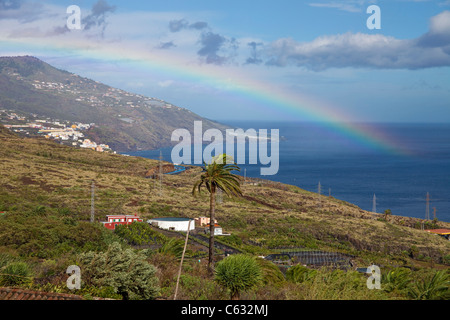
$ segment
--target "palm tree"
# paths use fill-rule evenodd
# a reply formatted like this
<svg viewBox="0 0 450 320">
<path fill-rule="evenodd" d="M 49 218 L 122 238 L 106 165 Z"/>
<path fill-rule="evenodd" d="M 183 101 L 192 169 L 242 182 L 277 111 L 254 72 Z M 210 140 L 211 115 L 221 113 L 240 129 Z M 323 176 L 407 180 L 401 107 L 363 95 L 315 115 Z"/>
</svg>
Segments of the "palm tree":
<svg viewBox="0 0 450 320">
<path fill-rule="evenodd" d="M 198 181 L 194 184 L 192 192 L 195 197 L 197 193 L 201 193 L 202 186 L 205 186 L 210 195 L 210 228 L 209 251 L 208 269 L 212 275 L 214 271 L 213 261 L 214 249 L 214 242 L 216 193 L 218 190 L 222 190 L 228 197 L 242 195 L 242 191 L 240 187 L 240 177 L 230 172 L 241 170 L 234 162 L 231 162 L 230 157 L 225 154 L 212 158 L 211 164 L 204 163 L 203 173 Z"/>
</svg>

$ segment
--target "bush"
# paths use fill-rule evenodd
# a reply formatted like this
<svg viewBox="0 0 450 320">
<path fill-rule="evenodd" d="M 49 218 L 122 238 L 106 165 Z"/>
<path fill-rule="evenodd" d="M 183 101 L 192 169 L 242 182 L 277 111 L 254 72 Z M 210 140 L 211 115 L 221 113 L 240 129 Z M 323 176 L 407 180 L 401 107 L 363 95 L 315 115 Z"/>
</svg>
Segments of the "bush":
<svg viewBox="0 0 450 320">
<path fill-rule="evenodd" d="M 100 225 L 74 221 L 44 216 L 38 217 L 32 215 L 28 217 L 16 214 L 12 214 L 5 217 L 0 225 L 0 246 L 4 246 L 16 250 L 21 256 L 28 257 L 36 257 L 46 259 L 53 258 L 62 254 L 71 252 L 78 253 L 82 251 L 97 250 L 106 249 L 107 246 L 103 240 L 106 231 L 111 234 L 107 229 Z"/>
<path fill-rule="evenodd" d="M 261 268 L 263 276 L 263 283 L 266 285 L 272 285 L 277 286 L 281 285 L 286 281 L 285 277 L 281 271 L 280 271 L 279 267 L 272 262 L 264 259 L 258 258 L 257 261 Z"/>
<path fill-rule="evenodd" d="M 286 273 L 286 279 L 294 283 L 302 283 L 309 280 L 313 279 L 317 272 L 317 271 L 298 264 L 288 269 Z"/>
<path fill-rule="evenodd" d="M 172 255 L 178 258 L 181 258 L 184 248 L 184 241 L 180 239 L 173 238 L 169 238 L 158 251 L 159 253 Z"/>
<path fill-rule="evenodd" d="M 17 259 L 11 255 L 7 253 L 0 253 L 0 270 L 4 267 L 5 267 L 9 264 L 15 261 Z"/>
<path fill-rule="evenodd" d="M 415 281 L 413 286 L 409 289 L 408 294 L 410 298 L 418 300 L 450 300 L 450 273 L 449 269 L 446 270 L 437 271 L 432 274 L 427 275 L 422 279 Z"/>
<path fill-rule="evenodd" d="M 23 262 L 16 262 L 10 264 L 1 270 L 0 281 L 0 285 L 7 287 L 13 287 L 26 286 L 32 283 L 33 279 L 31 270 L 27 264 Z"/>
<path fill-rule="evenodd" d="M 115 232 L 118 236 L 122 238 L 132 245 L 139 245 L 155 243 L 163 243 L 165 239 L 163 235 L 153 230 L 147 223 L 141 222 L 135 222 L 129 225 L 120 225 L 116 226 Z"/>
<path fill-rule="evenodd" d="M 316 300 L 358 300 L 385 299 L 384 293 L 380 290 L 369 290 L 367 287 L 367 277 L 355 271 L 349 271 L 335 270 L 333 271 L 323 268 L 316 272 L 313 277 L 301 284 L 303 289 L 302 292 L 303 296 L 299 299 Z"/>
<path fill-rule="evenodd" d="M 178 296 L 180 300 L 213 300 L 226 298 L 223 293 L 222 289 L 219 287 L 212 281 L 205 277 L 195 276 L 187 274 L 183 274 L 180 278 L 180 287 L 181 289 Z"/>
<path fill-rule="evenodd" d="M 383 273 L 382 279 L 383 287 L 382 287 L 385 292 L 392 292 L 397 291 L 401 293 L 406 290 L 412 281 L 411 275 L 412 271 L 406 268 L 397 268 L 390 271 L 385 275 Z"/>
<path fill-rule="evenodd" d="M 115 292 L 121 295 L 124 300 L 133 299 L 154 299 L 159 293 L 158 280 L 156 276 L 156 268 L 148 263 L 144 254 L 140 252 L 136 252 L 131 249 L 123 249 L 121 245 L 117 242 L 110 245 L 106 252 L 88 252 L 79 256 L 79 261 L 83 276 L 82 280 L 89 286 L 93 285 L 99 287 L 109 287 L 114 288 Z"/>
</svg>

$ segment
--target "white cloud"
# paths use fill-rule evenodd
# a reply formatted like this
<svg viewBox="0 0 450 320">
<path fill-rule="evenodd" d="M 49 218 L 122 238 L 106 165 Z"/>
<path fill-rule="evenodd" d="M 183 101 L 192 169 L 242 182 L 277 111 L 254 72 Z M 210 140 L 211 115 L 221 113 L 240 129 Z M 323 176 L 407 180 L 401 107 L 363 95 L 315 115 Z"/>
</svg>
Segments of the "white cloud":
<svg viewBox="0 0 450 320">
<path fill-rule="evenodd" d="M 272 43 L 268 52 L 270 58 L 267 64 L 277 66 L 295 65 L 318 71 L 333 68 L 343 68 L 347 67 L 387 69 L 417 69 L 444 66 L 450 66 L 450 11 L 445 11 L 430 19 L 430 31 L 417 39 L 403 40 L 379 34 L 348 33 L 337 35 L 319 37 L 311 42 L 301 43 L 291 39 L 280 39 Z"/>
<path fill-rule="evenodd" d="M 450 11 L 445 11 L 435 16 L 430 19 L 430 32 L 435 33 L 450 33 Z"/>
</svg>

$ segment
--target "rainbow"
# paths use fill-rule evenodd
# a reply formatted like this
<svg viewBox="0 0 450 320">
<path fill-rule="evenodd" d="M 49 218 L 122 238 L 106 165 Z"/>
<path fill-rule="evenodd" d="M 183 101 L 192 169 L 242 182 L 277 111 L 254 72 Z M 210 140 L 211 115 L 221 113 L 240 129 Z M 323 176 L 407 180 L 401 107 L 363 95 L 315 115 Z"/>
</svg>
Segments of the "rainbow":
<svg viewBox="0 0 450 320">
<path fill-rule="evenodd" d="M 404 147 L 402 143 L 389 136 L 381 130 L 366 124 L 358 124 L 358 120 L 349 115 L 337 110 L 341 109 L 308 96 L 280 88 L 276 88 L 268 83 L 248 76 L 241 70 L 237 68 L 228 68 L 210 65 L 199 66 L 198 63 L 187 63 L 179 56 L 166 52 L 151 51 L 137 48 L 127 48 L 118 44 L 104 43 L 100 45 L 86 42 L 83 38 L 60 41 L 61 39 L 43 38 L 21 40 L 9 39 L 4 41 L 0 40 L 0 47 L 4 50 L 27 52 L 40 52 L 53 55 L 60 52 L 61 56 L 68 55 L 74 55 L 80 59 L 92 59 L 102 61 L 133 63 L 143 69 L 170 75 L 183 81 L 198 83 L 214 89 L 219 88 L 226 91 L 230 95 L 253 102 L 249 106 L 257 104 L 259 113 L 263 110 L 276 113 L 290 119 L 296 119 L 319 123 L 331 130 L 363 147 L 399 155 L 412 155 L 411 151 Z"/>
</svg>

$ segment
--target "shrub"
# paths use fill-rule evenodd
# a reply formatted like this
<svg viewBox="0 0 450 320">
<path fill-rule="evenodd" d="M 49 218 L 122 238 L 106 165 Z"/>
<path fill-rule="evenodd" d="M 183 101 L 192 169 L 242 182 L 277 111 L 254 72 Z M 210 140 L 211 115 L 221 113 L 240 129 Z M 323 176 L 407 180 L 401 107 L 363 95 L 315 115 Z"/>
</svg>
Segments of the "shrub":
<svg viewBox="0 0 450 320">
<path fill-rule="evenodd" d="M 118 236 L 122 238 L 132 245 L 140 245 L 154 243 L 161 243 L 166 239 L 163 235 L 153 230 L 147 223 L 141 222 L 135 222 L 129 225 L 120 225 L 116 226 L 115 232 Z"/>
<path fill-rule="evenodd" d="M 261 268 L 263 276 L 263 283 L 267 285 L 273 285 L 277 286 L 283 284 L 286 280 L 284 274 L 280 271 L 279 267 L 272 262 L 264 259 L 258 258 L 257 261 Z"/>
<path fill-rule="evenodd" d="M 397 268 L 390 271 L 385 275 L 383 274 L 382 280 L 383 286 L 383 290 L 387 292 L 402 291 L 408 288 L 412 280 L 411 277 L 412 270 L 405 268 Z"/>
<path fill-rule="evenodd" d="M 110 245 L 106 252 L 88 252 L 79 256 L 79 261 L 83 276 L 82 280 L 88 285 L 94 285 L 98 287 L 111 287 L 126 300 L 131 298 L 142 299 L 153 299 L 158 295 L 159 291 L 158 280 L 156 276 L 156 268 L 148 263 L 144 254 L 140 252 L 136 252 L 131 249 L 123 249 L 121 245 L 117 242 Z"/>
<path fill-rule="evenodd" d="M 11 263 L 12 262 L 16 260 L 16 258 L 11 255 L 7 253 L 0 253 L 0 270 L 4 267 Z"/>
<path fill-rule="evenodd" d="M 310 280 L 316 275 L 317 271 L 298 264 L 288 269 L 286 273 L 286 279 L 294 283 L 302 283 L 306 281 Z"/>
<path fill-rule="evenodd" d="M 408 294 L 410 298 L 418 300 L 450 300 L 450 273 L 449 269 L 446 270 L 437 271 L 432 274 L 426 276 L 422 279 L 415 281 L 413 286 L 409 289 Z"/>
<path fill-rule="evenodd" d="M 239 300 L 241 290 L 242 291 L 246 291 L 258 285 L 262 281 L 263 277 L 261 268 L 254 257 L 242 254 L 229 256 L 217 264 L 215 272 L 215 281 L 220 285 L 230 290 L 232 300 Z"/>
<path fill-rule="evenodd" d="M 0 285 L 8 287 L 12 287 L 25 286 L 31 284 L 33 280 L 32 273 L 27 263 L 21 262 L 16 262 L 8 265 L 1 271 L 0 280 Z"/>
<path fill-rule="evenodd" d="M 184 249 L 184 241 L 180 239 L 173 238 L 169 238 L 158 251 L 159 253 L 172 255 L 178 258 L 182 258 L 182 253 Z"/>
</svg>

